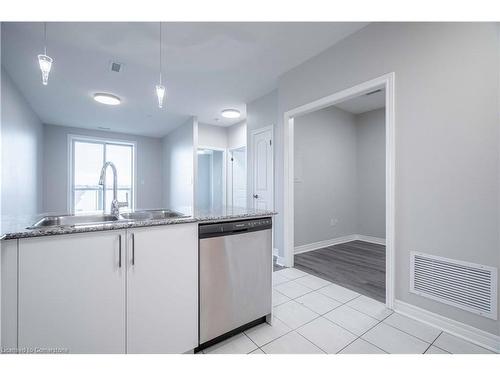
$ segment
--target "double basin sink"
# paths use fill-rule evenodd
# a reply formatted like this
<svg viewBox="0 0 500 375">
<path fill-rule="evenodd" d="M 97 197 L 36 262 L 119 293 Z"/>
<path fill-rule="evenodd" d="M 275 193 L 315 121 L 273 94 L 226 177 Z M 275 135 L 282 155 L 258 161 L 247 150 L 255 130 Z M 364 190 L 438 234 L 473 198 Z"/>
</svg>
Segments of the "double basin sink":
<svg viewBox="0 0 500 375">
<path fill-rule="evenodd" d="M 96 225 L 114 222 L 140 221 L 168 219 L 185 217 L 187 216 L 178 212 L 166 209 L 160 209 L 156 210 L 147 210 L 123 213 L 118 217 L 108 214 L 82 215 L 45 216 L 27 229 L 37 229 L 48 228 L 56 226 L 67 226 Z"/>
</svg>

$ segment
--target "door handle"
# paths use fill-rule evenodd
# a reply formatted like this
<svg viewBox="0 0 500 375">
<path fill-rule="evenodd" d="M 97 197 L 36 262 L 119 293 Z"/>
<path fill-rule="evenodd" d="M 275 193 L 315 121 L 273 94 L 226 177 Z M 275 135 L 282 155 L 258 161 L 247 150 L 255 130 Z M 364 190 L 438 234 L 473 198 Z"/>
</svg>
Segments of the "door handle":
<svg viewBox="0 0 500 375">
<path fill-rule="evenodd" d="M 118 264 L 120 269 L 121 268 L 122 260 L 122 235 L 119 235 L 119 264 Z"/>
<path fill-rule="evenodd" d="M 258 194 L 254 194 L 253 197 L 253 198 L 258 199 L 259 197 L 259 195 Z"/>
<path fill-rule="evenodd" d="M 134 233 L 131 234 L 132 248 L 132 256 L 131 263 L 133 267 L 135 264 L 135 237 Z"/>
</svg>

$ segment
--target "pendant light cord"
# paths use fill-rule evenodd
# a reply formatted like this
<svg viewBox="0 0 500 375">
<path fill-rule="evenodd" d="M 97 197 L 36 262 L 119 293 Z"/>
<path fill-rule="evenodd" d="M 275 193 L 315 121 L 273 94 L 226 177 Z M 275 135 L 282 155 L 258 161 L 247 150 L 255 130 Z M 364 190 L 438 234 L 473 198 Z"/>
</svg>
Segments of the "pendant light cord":
<svg viewBox="0 0 500 375">
<path fill-rule="evenodd" d="M 159 23 L 160 31 L 160 44 L 159 48 L 160 60 L 160 86 L 162 83 L 162 22 Z"/>
<path fill-rule="evenodd" d="M 44 55 L 47 55 L 47 25 L 45 21 L 44 24 Z"/>
</svg>

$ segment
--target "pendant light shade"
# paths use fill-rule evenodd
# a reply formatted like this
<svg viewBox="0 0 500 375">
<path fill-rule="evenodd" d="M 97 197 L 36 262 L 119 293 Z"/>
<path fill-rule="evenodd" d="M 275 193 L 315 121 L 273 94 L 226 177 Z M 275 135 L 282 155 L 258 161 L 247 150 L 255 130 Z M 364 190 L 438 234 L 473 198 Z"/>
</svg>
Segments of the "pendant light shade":
<svg viewBox="0 0 500 375">
<path fill-rule="evenodd" d="M 48 79 L 52 64 L 53 60 L 52 58 L 47 55 L 43 54 L 39 54 L 41 55 L 38 55 L 38 60 L 40 68 L 42 75 L 42 82 L 43 86 L 48 84 Z"/>
<path fill-rule="evenodd" d="M 161 110 L 163 107 L 163 101 L 165 97 L 166 89 L 164 85 L 162 83 L 162 25 L 161 21 L 159 25 L 160 29 L 160 34 L 159 55 L 159 63 L 160 67 L 159 78 L 159 84 L 155 85 L 155 89 L 158 101 L 158 106 Z"/>
<path fill-rule="evenodd" d="M 163 84 L 160 84 L 156 85 L 156 93 L 158 100 L 158 105 L 160 109 L 163 108 L 163 102 L 165 95 L 165 90 L 166 92 L 165 86 L 161 85 Z"/>
<path fill-rule="evenodd" d="M 46 23 L 44 23 L 44 53 L 38 55 L 38 59 L 39 65 L 42 75 L 42 84 L 47 86 L 48 82 L 49 74 L 51 70 L 53 59 L 49 56 L 47 54 L 47 42 Z"/>
</svg>

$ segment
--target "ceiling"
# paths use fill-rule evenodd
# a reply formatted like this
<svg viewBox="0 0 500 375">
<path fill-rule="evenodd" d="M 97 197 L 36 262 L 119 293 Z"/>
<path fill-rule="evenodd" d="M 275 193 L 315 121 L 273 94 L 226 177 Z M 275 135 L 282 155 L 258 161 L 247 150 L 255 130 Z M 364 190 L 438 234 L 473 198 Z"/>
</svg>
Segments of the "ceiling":
<svg viewBox="0 0 500 375">
<path fill-rule="evenodd" d="M 47 54 L 55 59 L 47 87 L 42 85 L 36 56 L 43 51 L 43 23 L 8 23 L 2 22 L 2 64 L 44 123 L 89 128 L 106 127 L 114 131 L 152 136 L 163 136 L 193 115 L 202 122 L 214 125 L 229 126 L 246 117 L 246 103 L 276 88 L 278 76 L 321 52 L 345 37 L 364 27 L 365 23 L 163 23 L 164 84 L 167 88 L 166 106 L 162 110 L 158 108 L 154 88 L 158 81 L 159 71 L 159 23 L 47 23 Z M 122 105 L 113 107 L 93 102 L 92 96 L 94 92 L 110 92 L 122 98 Z M 235 108 L 241 111 L 242 118 L 234 120 L 220 119 L 220 111 L 225 108 Z M 124 63 L 124 70 L 119 73 L 110 72 L 110 61 Z"/>
<path fill-rule="evenodd" d="M 339 108 L 345 111 L 355 114 L 359 114 L 377 109 L 384 108 L 385 106 L 385 89 L 380 89 L 380 91 L 370 94 L 371 95 L 364 94 L 334 105 Z"/>
</svg>

